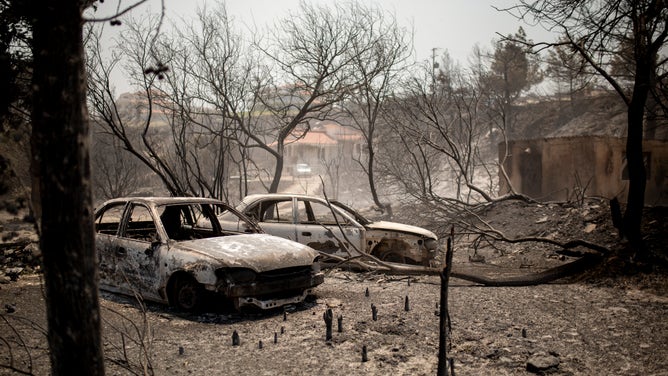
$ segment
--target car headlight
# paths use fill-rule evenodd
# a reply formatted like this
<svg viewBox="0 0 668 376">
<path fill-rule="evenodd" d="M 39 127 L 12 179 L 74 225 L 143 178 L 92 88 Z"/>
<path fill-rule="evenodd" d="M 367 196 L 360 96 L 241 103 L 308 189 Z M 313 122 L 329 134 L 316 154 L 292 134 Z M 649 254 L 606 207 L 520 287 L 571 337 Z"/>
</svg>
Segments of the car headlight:
<svg viewBox="0 0 668 376">
<path fill-rule="evenodd" d="M 438 244 L 437 240 L 435 239 L 426 239 L 424 242 L 424 244 L 427 250 L 434 250 L 437 248 Z"/>
<path fill-rule="evenodd" d="M 321 260 L 320 256 L 319 256 L 315 258 L 312 264 L 312 272 L 314 273 L 318 273 L 321 271 L 320 258 Z"/>
<path fill-rule="evenodd" d="M 256 278 L 257 274 L 253 270 L 244 268 L 235 268 L 231 269 L 221 269 L 217 271 L 218 277 L 223 279 L 230 283 L 246 283 L 253 282 Z"/>
</svg>

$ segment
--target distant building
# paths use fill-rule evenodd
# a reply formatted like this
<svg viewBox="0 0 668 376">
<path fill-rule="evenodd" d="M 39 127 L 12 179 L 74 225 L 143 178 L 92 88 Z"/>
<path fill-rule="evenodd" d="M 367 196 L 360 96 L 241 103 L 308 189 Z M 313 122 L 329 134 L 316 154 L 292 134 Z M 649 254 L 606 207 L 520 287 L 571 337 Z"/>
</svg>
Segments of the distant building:
<svg viewBox="0 0 668 376">
<path fill-rule="evenodd" d="M 625 155 L 626 139 L 607 136 L 578 136 L 514 141 L 508 142 L 508 157 L 505 161 L 504 167 L 514 188 L 519 192 L 540 200 L 565 200 L 577 198 L 581 194 L 609 198 L 617 197 L 622 202 L 626 202 L 628 191 L 628 174 Z M 645 199 L 646 205 L 668 205 L 668 142 L 663 140 L 645 140 L 643 146 L 647 176 Z M 500 194 L 510 192 L 505 180 L 500 178 Z M 505 151 L 502 143 L 498 157 L 503 158 Z"/>
<path fill-rule="evenodd" d="M 499 158 L 514 190 L 540 200 L 566 200 L 576 198 L 580 195 L 605 197 L 609 199 L 616 197 L 622 202 L 626 202 L 629 184 L 626 166 L 626 115 L 625 108 L 609 97 L 592 99 L 583 106 L 585 110 L 565 120 L 562 114 L 551 118 L 546 117 L 531 124 L 534 128 L 539 124 L 559 123 L 542 137 L 530 136 L 524 139 L 509 140 L 506 148 L 505 143 L 499 143 Z M 646 205 L 668 205 L 668 124 L 654 120 L 646 123 L 646 138 L 643 143 L 647 180 L 645 199 Z M 510 187 L 500 171 L 500 194 L 508 193 Z M 537 130 L 533 129 L 520 134 L 535 135 Z M 534 114 L 540 110 L 532 109 Z"/>
<path fill-rule="evenodd" d="M 324 173 L 327 168 L 333 165 L 342 166 L 348 166 L 353 162 L 353 158 L 359 158 L 362 148 L 362 134 L 354 128 L 344 126 L 332 121 L 320 121 L 314 123 L 305 135 L 303 129 L 297 129 L 286 139 L 285 144 L 284 164 L 286 174 L 295 175 L 294 167 L 300 164 L 308 164 L 311 168 L 313 173 Z"/>
</svg>

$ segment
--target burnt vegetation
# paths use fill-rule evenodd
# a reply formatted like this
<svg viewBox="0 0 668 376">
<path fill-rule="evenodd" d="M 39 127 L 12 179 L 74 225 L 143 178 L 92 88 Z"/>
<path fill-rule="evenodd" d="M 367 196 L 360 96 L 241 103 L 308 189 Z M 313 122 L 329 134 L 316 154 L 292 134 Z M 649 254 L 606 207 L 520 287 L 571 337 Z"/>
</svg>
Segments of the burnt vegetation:
<svg viewBox="0 0 668 376">
<path fill-rule="evenodd" d="M 630 280 L 642 287 L 661 285 L 666 273 L 666 165 L 666 23 L 668 9 L 665 1 L 523 2 L 504 11 L 562 32 L 556 41 L 535 41 L 522 29 L 497 35 L 489 49 L 474 48 L 470 66 L 462 67 L 445 52 L 428 61 L 412 63 L 411 34 L 384 10 L 353 3 L 324 6 L 302 3 L 295 13 L 275 25 L 268 38 L 239 26 L 221 3 L 200 12 L 192 23 L 165 31 L 165 14 L 141 16 L 140 0 L 112 16 L 96 18 L 97 2 L 67 1 L 60 7 L 22 1 L 0 1 L 0 72 L 3 96 L 0 105 L 0 168 L 2 285 L 36 273 L 43 279 L 44 317 L 29 321 L 14 317 L 15 303 L 6 303 L 0 342 L 7 353 L 0 366 L 16 373 L 37 374 L 49 368 L 53 374 L 104 374 L 105 363 L 136 374 L 153 374 L 153 343 L 147 317 L 150 311 L 138 298 L 140 315 L 131 319 L 113 307 L 100 315 L 92 217 L 94 204 L 118 195 L 183 195 L 212 197 L 234 203 L 250 193 L 296 190 L 335 197 L 365 211 L 370 217 L 420 225 L 451 241 L 459 255 L 451 265 L 443 253 L 431 268 L 414 268 L 382 262 L 372 256 L 337 260 L 339 268 L 362 267 L 362 278 L 378 278 L 378 272 L 440 276 L 445 266 L 452 277 L 492 286 L 536 285 L 562 279 L 617 286 Z M 603 152 L 595 143 L 576 143 L 557 157 L 553 143 L 597 138 L 612 146 L 589 166 L 565 163 L 559 176 L 543 163 L 569 154 L 597 155 Z M 453 344 L 441 339 L 438 374 L 453 373 L 453 359 L 445 359 L 445 347 Z M 295 177 L 290 169 L 309 154 L 313 177 Z M 112 77 L 121 70 L 132 84 L 132 93 L 116 93 Z M 122 29 L 115 44 L 104 44 L 104 26 Z M 308 143 L 313 134 L 327 135 L 328 149 Z M 400 294 L 406 314 L 415 310 L 416 300 Z M 337 344 L 332 331 L 332 312 L 326 310 L 327 338 Z M 395 365 L 405 360 L 395 352 L 380 362 Z M 395 313 L 392 330 L 408 333 Z M 34 349 L 48 353 L 48 361 L 31 357 Z M 437 332 L 450 335 L 450 330 L 444 317 Z M 112 339 L 104 344 L 100 329 L 105 325 Z M 356 321 L 360 334 L 374 323 Z M 368 346 L 358 349 L 366 364 Z M 484 355 L 486 359 L 499 359 L 498 352 Z M 552 187 L 559 179 L 569 184 Z M 590 370 L 573 366 L 571 372 Z M 610 180 L 597 181 L 601 173 Z"/>
</svg>

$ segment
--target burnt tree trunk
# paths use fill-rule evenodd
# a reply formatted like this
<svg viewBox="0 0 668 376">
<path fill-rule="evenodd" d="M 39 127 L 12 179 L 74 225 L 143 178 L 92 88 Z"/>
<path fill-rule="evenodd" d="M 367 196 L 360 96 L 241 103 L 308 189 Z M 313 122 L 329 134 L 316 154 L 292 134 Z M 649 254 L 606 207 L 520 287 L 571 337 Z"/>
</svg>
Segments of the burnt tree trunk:
<svg viewBox="0 0 668 376">
<path fill-rule="evenodd" d="M 449 279 L 452 268 L 452 261 L 453 251 L 452 246 L 453 238 L 452 236 L 447 239 L 446 264 L 440 275 L 441 283 L 440 294 L 439 325 L 440 332 L 439 335 L 439 345 L 438 362 L 437 375 L 442 376 L 448 376 L 448 361 L 447 357 L 448 337 L 450 333 L 450 319 L 448 307 L 448 297 Z"/>
<path fill-rule="evenodd" d="M 277 193 L 280 183 L 282 175 L 284 164 L 284 149 L 283 140 L 280 140 L 277 144 L 277 150 L 275 155 L 276 159 L 276 164 L 272 181 L 268 190 L 268 193 Z"/>
<path fill-rule="evenodd" d="M 85 69 L 82 36 L 82 19 L 83 1 L 40 2 L 26 0 L 26 12 L 33 24 L 33 82 L 34 98 L 32 116 L 32 141 L 33 161 L 39 181 L 41 212 L 41 230 L 40 245 L 43 256 L 49 346 L 53 375 L 71 375 L 75 374 L 102 375 L 104 371 L 101 338 L 90 177 L 88 121 L 85 105 Z"/>
<path fill-rule="evenodd" d="M 388 213 L 391 217 L 391 205 L 388 203 L 382 203 L 380 200 L 375 182 L 375 154 L 373 142 L 373 133 L 371 133 L 367 141 L 368 158 L 367 165 L 367 177 L 369 185 L 373 200 L 375 204 L 383 213 Z"/>
<path fill-rule="evenodd" d="M 645 107 L 651 83 L 651 64 L 639 58 L 636 65 L 636 75 L 632 98 L 628 106 L 628 122 L 626 154 L 629 177 L 629 188 L 626 208 L 623 220 L 623 231 L 634 249 L 642 252 L 644 248 L 642 244 L 641 225 L 646 183 L 646 172 L 643 157 L 643 135 Z"/>
</svg>

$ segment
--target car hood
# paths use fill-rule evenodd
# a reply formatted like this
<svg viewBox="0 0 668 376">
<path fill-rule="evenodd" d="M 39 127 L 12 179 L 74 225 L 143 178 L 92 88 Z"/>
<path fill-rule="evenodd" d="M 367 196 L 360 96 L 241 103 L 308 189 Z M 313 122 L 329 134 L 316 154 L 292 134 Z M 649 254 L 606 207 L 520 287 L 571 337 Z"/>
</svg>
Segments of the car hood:
<svg viewBox="0 0 668 376">
<path fill-rule="evenodd" d="M 286 239 L 266 234 L 243 234 L 186 241 L 177 243 L 173 246 L 185 252 L 191 252 L 197 254 L 201 257 L 207 257 L 215 260 L 227 267 L 240 267 L 249 268 L 257 272 L 261 272 L 289 267 L 311 265 L 318 255 L 317 251 L 305 245 Z"/>
<path fill-rule="evenodd" d="M 373 230 L 384 230 L 415 234 L 424 237 L 437 239 L 437 237 L 434 233 L 430 231 L 420 227 L 393 222 L 385 221 L 378 221 L 367 224 L 366 223 L 366 227 Z"/>
</svg>

